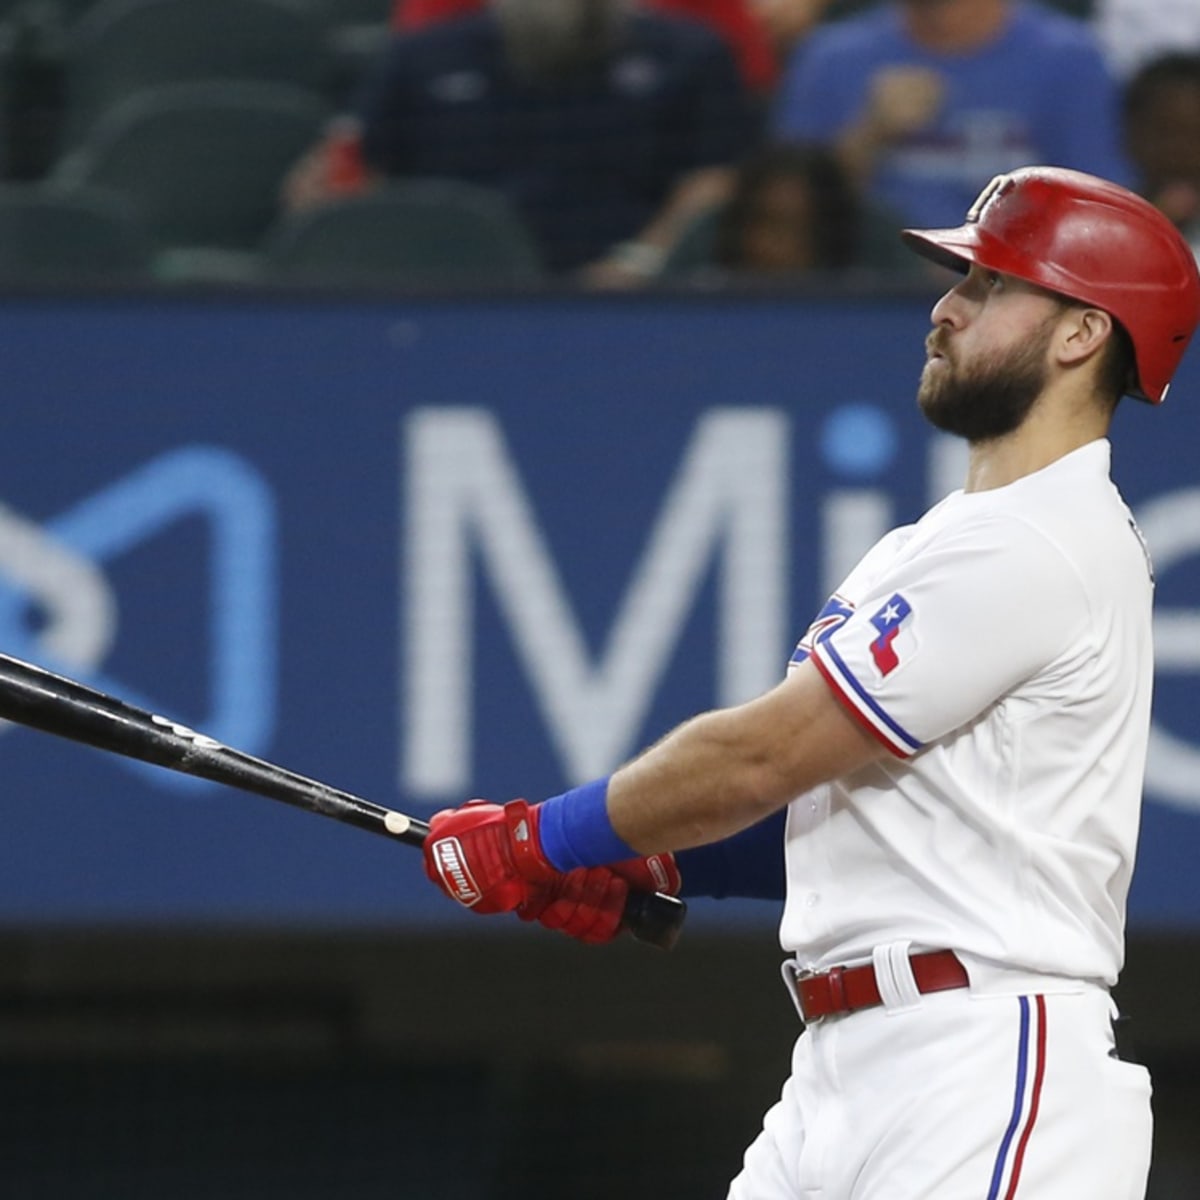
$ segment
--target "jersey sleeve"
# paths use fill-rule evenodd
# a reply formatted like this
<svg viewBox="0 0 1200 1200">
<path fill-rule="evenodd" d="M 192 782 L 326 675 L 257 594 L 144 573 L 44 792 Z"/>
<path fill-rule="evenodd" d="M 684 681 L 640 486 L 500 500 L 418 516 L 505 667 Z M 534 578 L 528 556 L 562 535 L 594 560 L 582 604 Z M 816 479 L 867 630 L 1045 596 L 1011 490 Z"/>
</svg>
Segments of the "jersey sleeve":
<svg viewBox="0 0 1200 1200">
<path fill-rule="evenodd" d="M 1017 518 L 994 518 L 958 527 L 897 564 L 856 602 L 853 614 L 813 647 L 813 663 L 854 717 L 897 757 L 907 757 L 969 722 L 1022 682 L 1064 654 L 1088 626 L 1088 604 L 1083 582 L 1064 553 L 1033 528 Z"/>
</svg>

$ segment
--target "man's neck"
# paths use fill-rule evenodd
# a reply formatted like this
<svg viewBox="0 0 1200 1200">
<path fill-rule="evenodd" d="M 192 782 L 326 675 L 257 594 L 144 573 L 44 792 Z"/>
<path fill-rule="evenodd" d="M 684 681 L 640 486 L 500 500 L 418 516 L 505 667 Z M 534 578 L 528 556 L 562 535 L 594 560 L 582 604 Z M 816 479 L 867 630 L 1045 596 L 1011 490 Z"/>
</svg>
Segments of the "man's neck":
<svg viewBox="0 0 1200 1200">
<path fill-rule="evenodd" d="M 989 43 L 1000 35 L 1011 14 L 1010 0 L 903 0 L 901 7 L 905 26 L 912 39 L 925 49 L 937 53 L 967 53 Z"/>
<path fill-rule="evenodd" d="M 978 492 L 1005 486 L 1038 471 L 1087 444 L 1107 436 L 1110 422 L 1097 405 L 1075 406 L 1067 410 L 1045 403 L 1044 396 L 1018 429 L 1002 438 L 972 443 L 969 448 L 968 466 L 963 491 Z"/>
</svg>

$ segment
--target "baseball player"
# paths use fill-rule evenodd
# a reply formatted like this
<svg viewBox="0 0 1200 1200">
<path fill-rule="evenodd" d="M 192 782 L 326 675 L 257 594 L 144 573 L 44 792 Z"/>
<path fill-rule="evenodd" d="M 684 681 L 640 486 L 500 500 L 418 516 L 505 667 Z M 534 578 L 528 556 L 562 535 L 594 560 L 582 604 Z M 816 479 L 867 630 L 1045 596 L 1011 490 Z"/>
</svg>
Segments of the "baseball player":
<svg viewBox="0 0 1200 1200">
<path fill-rule="evenodd" d="M 996 178 L 956 229 L 904 232 L 909 247 L 962 276 L 934 307 L 917 401 L 931 424 L 968 442 L 965 486 L 869 550 L 801 639 L 782 684 L 748 704 L 696 716 L 612 775 L 537 804 L 475 802 L 434 816 L 425 867 L 442 890 L 482 912 L 512 911 L 590 942 L 614 937 L 629 888 L 715 895 L 783 893 L 784 978 L 804 1022 L 787 1083 L 729 1189 L 730 1200 L 1131 1200 L 1144 1196 L 1152 1141 L 1148 1072 L 1117 1054 L 1110 990 L 1122 965 L 1125 905 L 1134 859 L 1151 699 L 1151 564 L 1135 524 L 1109 476 L 1111 414 L 1123 393 L 1159 404 L 1200 317 L 1200 276 L 1188 247 L 1158 210 L 1119 186 L 1071 170 L 1030 167 Z"/>
</svg>

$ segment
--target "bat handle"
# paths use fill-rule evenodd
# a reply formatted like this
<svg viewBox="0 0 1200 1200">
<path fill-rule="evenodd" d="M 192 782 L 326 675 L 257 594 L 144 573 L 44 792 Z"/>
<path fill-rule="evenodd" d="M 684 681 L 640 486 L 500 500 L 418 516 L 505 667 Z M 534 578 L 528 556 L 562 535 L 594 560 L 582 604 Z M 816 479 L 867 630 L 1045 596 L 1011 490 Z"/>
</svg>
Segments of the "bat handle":
<svg viewBox="0 0 1200 1200">
<path fill-rule="evenodd" d="M 625 906 L 622 925 L 635 939 L 664 950 L 671 950 L 679 939 L 687 911 L 686 903 L 676 897 L 661 893 L 630 891 Z"/>
</svg>

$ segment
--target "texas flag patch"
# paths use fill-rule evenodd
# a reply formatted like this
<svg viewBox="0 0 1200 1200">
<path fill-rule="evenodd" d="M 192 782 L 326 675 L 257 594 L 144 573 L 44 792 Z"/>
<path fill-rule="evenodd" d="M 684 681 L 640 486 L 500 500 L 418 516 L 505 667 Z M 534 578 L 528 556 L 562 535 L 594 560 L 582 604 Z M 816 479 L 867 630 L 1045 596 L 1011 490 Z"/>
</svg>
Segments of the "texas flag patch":
<svg viewBox="0 0 1200 1200">
<path fill-rule="evenodd" d="M 878 636 L 868 645 L 880 675 L 886 677 L 901 664 L 895 641 L 903 625 L 912 616 L 912 607 L 902 595 L 896 593 L 869 619 Z"/>
</svg>

